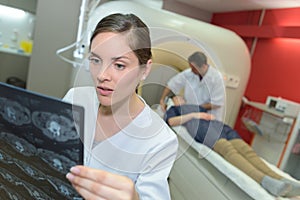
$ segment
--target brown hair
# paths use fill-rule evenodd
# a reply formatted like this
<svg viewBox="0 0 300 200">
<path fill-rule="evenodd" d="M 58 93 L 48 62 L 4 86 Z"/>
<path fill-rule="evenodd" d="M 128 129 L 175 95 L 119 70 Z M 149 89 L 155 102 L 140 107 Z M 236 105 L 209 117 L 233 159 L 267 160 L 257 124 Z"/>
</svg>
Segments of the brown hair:
<svg viewBox="0 0 300 200">
<path fill-rule="evenodd" d="M 140 65 L 146 64 L 149 59 L 151 59 L 152 55 L 151 50 L 151 46 L 150 33 L 148 28 L 144 22 L 134 14 L 125 14 L 115 13 L 117 14 L 112 14 L 100 20 L 97 25 L 90 39 L 90 45 L 93 40 L 99 33 L 108 32 L 127 34 L 127 38 L 129 46 L 137 57 Z"/>
</svg>

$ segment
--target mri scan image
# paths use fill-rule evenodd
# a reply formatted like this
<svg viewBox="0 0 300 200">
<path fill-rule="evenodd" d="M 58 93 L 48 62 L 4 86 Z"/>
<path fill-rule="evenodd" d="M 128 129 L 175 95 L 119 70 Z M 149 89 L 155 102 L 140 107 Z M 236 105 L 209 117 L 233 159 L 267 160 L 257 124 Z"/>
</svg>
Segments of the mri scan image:
<svg viewBox="0 0 300 200">
<path fill-rule="evenodd" d="M 0 83 L 0 153 L 0 199 L 17 200 L 27 199 L 48 200 L 64 199 L 77 200 L 82 199 L 76 191 L 65 177 L 72 166 L 79 164 L 83 164 L 83 145 L 81 140 L 83 133 L 83 129 L 84 111 L 82 107 L 71 105 L 54 98 L 48 97 L 10 86 Z"/>
<path fill-rule="evenodd" d="M 15 101 L 9 101 L 8 99 L 0 97 L 0 113 L 3 118 L 10 123 L 13 124 L 18 125 L 16 126 L 30 123 L 30 112 L 27 108 L 22 106 L 22 105 Z"/>
</svg>

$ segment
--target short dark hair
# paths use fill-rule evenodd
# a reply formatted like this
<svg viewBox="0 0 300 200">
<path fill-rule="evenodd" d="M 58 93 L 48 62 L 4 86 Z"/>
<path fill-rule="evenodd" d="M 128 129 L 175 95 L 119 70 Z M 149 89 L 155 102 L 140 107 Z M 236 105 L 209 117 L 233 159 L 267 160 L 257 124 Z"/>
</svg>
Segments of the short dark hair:
<svg viewBox="0 0 300 200">
<path fill-rule="evenodd" d="M 203 66 L 203 64 L 207 64 L 207 59 L 206 55 L 203 52 L 197 51 L 195 52 L 191 55 L 188 58 L 188 62 L 191 63 L 192 63 L 192 62 L 196 64 L 199 68 Z"/>
</svg>

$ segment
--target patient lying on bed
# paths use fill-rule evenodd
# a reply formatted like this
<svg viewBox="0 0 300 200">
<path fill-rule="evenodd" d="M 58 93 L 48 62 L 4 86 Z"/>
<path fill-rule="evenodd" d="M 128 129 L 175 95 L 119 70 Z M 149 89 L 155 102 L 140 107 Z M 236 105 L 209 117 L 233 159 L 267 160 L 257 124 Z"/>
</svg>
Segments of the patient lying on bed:
<svg viewBox="0 0 300 200">
<path fill-rule="evenodd" d="M 300 195 L 300 183 L 283 177 L 271 170 L 246 142 L 241 139 L 238 133 L 229 126 L 217 120 L 210 114 L 206 113 L 206 110 L 200 106 L 185 104 L 183 98 L 178 96 L 173 98 L 174 106 L 171 106 L 166 112 L 164 116 L 165 121 L 171 126 L 176 126 L 181 125 L 185 126 L 191 136 L 198 142 L 202 143 L 211 148 L 225 158 L 229 162 L 251 177 L 270 193 L 276 196 L 284 196 L 288 197 Z"/>
</svg>

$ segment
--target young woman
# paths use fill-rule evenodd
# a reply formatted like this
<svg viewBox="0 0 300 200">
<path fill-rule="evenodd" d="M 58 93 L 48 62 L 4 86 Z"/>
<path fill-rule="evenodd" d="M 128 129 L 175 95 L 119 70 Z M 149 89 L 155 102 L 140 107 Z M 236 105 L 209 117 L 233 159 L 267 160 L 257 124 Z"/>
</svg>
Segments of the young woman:
<svg viewBox="0 0 300 200">
<path fill-rule="evenodd" d="M 151 69 L 151 44 L 148 27 L 136 16 L 132 14 L 112 14 L 100 20 L 91 36 L 89 58 L 91 75 L 96 87 L 86 87 L 72 88 L 63 99 L 67 101 L 84 106 L 86 120 L 84 137 L 85 153 L 85 166 L 74 166 L 66 176 L 77 191 L 86 199 L 170 199 L 169 189 L 167 179 L 176 156 L 178 145 L 177 137 L 168 126 L 146 103 L 135 91 L 141 80 L 145 80 Z"/>
<path fill-rule="evenodd" d="M 298 182 L 285 178 L 271 170 L 264 162 L 254 151 L 250 146 L 241 139 L 238 133 L 229 126 L 215 119 L 213 115 L 206 113 L 206 109 L 197 105 L 186 104 L 182 97 L 176 95 L 173 99 L 175 105 L 169 108 L 166 112 L 164 117 L 166 122 L 171 126 L 181 125 L 185 126 L 190 135 L 198 142 L 206 145 L 211 148 L 222 156 L 230 163 L 238 168 L 257 182 L 270 193 L 275 196 L 288 196 L 288 197 L 300 195 L 300 182 Z"/>
</svg>

